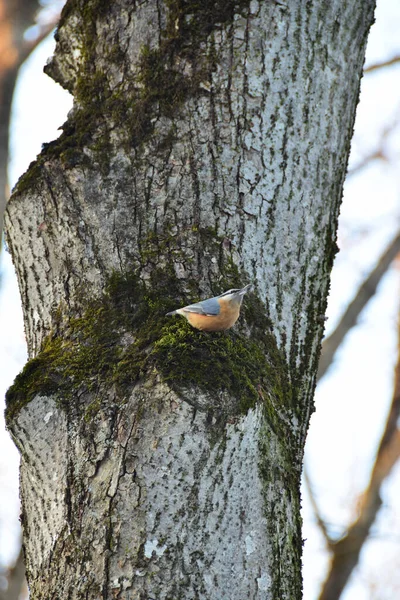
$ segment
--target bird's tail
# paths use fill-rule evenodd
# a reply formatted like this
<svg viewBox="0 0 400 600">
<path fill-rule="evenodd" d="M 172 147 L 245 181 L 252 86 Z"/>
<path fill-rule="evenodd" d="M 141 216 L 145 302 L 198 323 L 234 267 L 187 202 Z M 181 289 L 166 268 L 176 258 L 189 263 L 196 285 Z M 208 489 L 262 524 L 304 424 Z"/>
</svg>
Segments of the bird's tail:
<svg viewBox="0 0 400 600">
<path fill-rule="evenodd" d="M 167 313 L 166 314 L 165 316 L 171 316 L 176 314 L 178 312 L 175 310 Z"/>
</svg>

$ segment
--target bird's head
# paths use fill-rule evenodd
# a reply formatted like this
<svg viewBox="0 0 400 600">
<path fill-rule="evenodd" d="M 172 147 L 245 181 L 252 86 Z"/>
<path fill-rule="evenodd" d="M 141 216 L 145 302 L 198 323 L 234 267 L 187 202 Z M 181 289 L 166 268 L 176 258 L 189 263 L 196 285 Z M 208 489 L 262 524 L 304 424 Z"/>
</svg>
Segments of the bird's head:
<svg viewBox="0 0 400 600">
<path fill-rule="evenodd" d="M 238 289 L 231 289 L 218 296 L 217 298 L 229 302 L 233 302 L 241 304 L 244 296 L 249 290 L 252 286 L 252 284 L 247 284 L 244 288 Z"/>
</svg>

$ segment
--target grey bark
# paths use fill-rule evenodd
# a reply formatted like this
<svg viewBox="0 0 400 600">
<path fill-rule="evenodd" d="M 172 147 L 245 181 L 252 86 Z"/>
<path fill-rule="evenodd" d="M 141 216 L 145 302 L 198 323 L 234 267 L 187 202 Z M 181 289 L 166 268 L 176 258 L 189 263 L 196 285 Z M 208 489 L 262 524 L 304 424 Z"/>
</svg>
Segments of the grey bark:
<svg viewBox="0 0 400 600">
<path fill-rule="evenodd" d="M 30 356 L 42 361 L 49 335 L 71 339 L 70 317 L 85 313 L 92 298 L 101 298 L 106 281 L 113 272 L 135 271 L 151 290 L 153 272 L 171 268 L 190 298 L 187 282 L 197 282 L 197 299 L 220 292 L 229 265 L 235 264 L 245 284 L 251 280 L 271 322 L 271 334 L 286 363 L 276 387 L 259 388 L 260 401 L 241 412 L 233 395 L 221 390 L 205 393 L 201 387 L 180 390 L 158 371 L 142 374 L 122 398 L 112 381 L 95 391 L 85 384 L 64 397 L 39 391 L 18 409 L 9 405 L 8 425 L 21 452 L 21 490 L 28 580 L 32 598 L 132 598 L 232 600 L 301 598 L 301 531 L 299 485 L 303 450 L 312 403 L 329 279 L 334 254 L 337 219 L 363 65 L 366 37 L 373 18 L 373 1 L 247 2 L 187 3 L 154 1 L 101 3 L 76 1 L 67 3 L 58 33 L 58 46 L 49 72 L 75 95 L 76 104 L 59 141 L 47 148 L 15 190 L 6 215 L 8 239 L 19 278 Z M 222 339 L 210 333 L 210 348 Z M 267 361 L 274 365 L 272 348 Z"/>
</svg>

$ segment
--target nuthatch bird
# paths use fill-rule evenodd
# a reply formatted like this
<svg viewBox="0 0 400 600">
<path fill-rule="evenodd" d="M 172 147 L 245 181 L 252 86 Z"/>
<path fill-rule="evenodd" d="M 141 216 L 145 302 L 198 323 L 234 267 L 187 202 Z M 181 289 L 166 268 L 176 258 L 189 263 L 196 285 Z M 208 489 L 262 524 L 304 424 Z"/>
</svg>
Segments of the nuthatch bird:
<svg viewBox="0 0 400 600">
<path fill-rule="evenodd" d="M 250 284 L 241 289 L 231 289 L 218 296 L 190 305 L 184 307 L 168 313 L 167 316 L 177 314 L 184 316 L 193 327 L 204 331 L 220 331 L 228 329 L 233 326 L 238 319 L 243 298 L 251 286 Z"/>
</svg>

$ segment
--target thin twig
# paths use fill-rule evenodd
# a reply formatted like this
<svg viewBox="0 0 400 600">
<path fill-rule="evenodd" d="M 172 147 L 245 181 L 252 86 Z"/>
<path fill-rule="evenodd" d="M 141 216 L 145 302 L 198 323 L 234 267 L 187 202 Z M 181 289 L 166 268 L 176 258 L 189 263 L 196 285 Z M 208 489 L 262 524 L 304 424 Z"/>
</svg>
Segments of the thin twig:
<svg viewBox="0 0 400 600">
<path fill-rule="evenodd" d="M 378 149 L 363 157 L 355 166 L 348 169 L 347 173 L 347 177 L 350 177 L 364 168 L 370 163 L 375 160 L 387 161 L 388 159 L 384 152 L 382 148 L 378 148 Z"/>
<path fill-rule="evenodd" d="M 374 269 L 367 277 L 359 288 L 354 298 L 347 308 L 333 333 L 325 339 L 322 345 L 322 352 L 319 365 L 318 376 L 318 380 L 322 378 L 333 361 L 335 355 L 338 348 L 349 331 L 355 325 L 360 314 L 368 302 L 375 293 L 378 285 L 394 259 L 400 251 L 400 231 L 386 249 Z"/>
<path fill-rule="evenodd" d="M 400 55 L 396 55 L 390 59 L 377 63 L 375 63 L 365 68 L 364 69 L 364 74 L 368 73 L 384 68 L 391 66 L 400 62 Z"/>
<path fill-rule="evenodd" d="M 396 115 L 390 122 L 385 125 L 380 134 L 376 149 L 365 156 L 354 166 L 348 169 L 347 176 L 348 178 L 352 176 L 364 168 L 370 163 L 375 160 L 388 161 L 388 157 L 385 151 L 385 145 L 389 136 L 395 132 L 399 121 L 399 117 L 397 113 Z M 398 109 L 396 112 L 399 113 Z"/>
<path fill-rule="evenodd" d="M 310 500 L 317 523 L 318 526 L 325 540 L 327 547 L 330 548 L 333 543 L 334 543 L 327 530 L 326 524 L 321 515 L 315 496 L 309 475 L 306 467 L 304 467 L 303 475 L 305 484 Z"/>
</svg>

